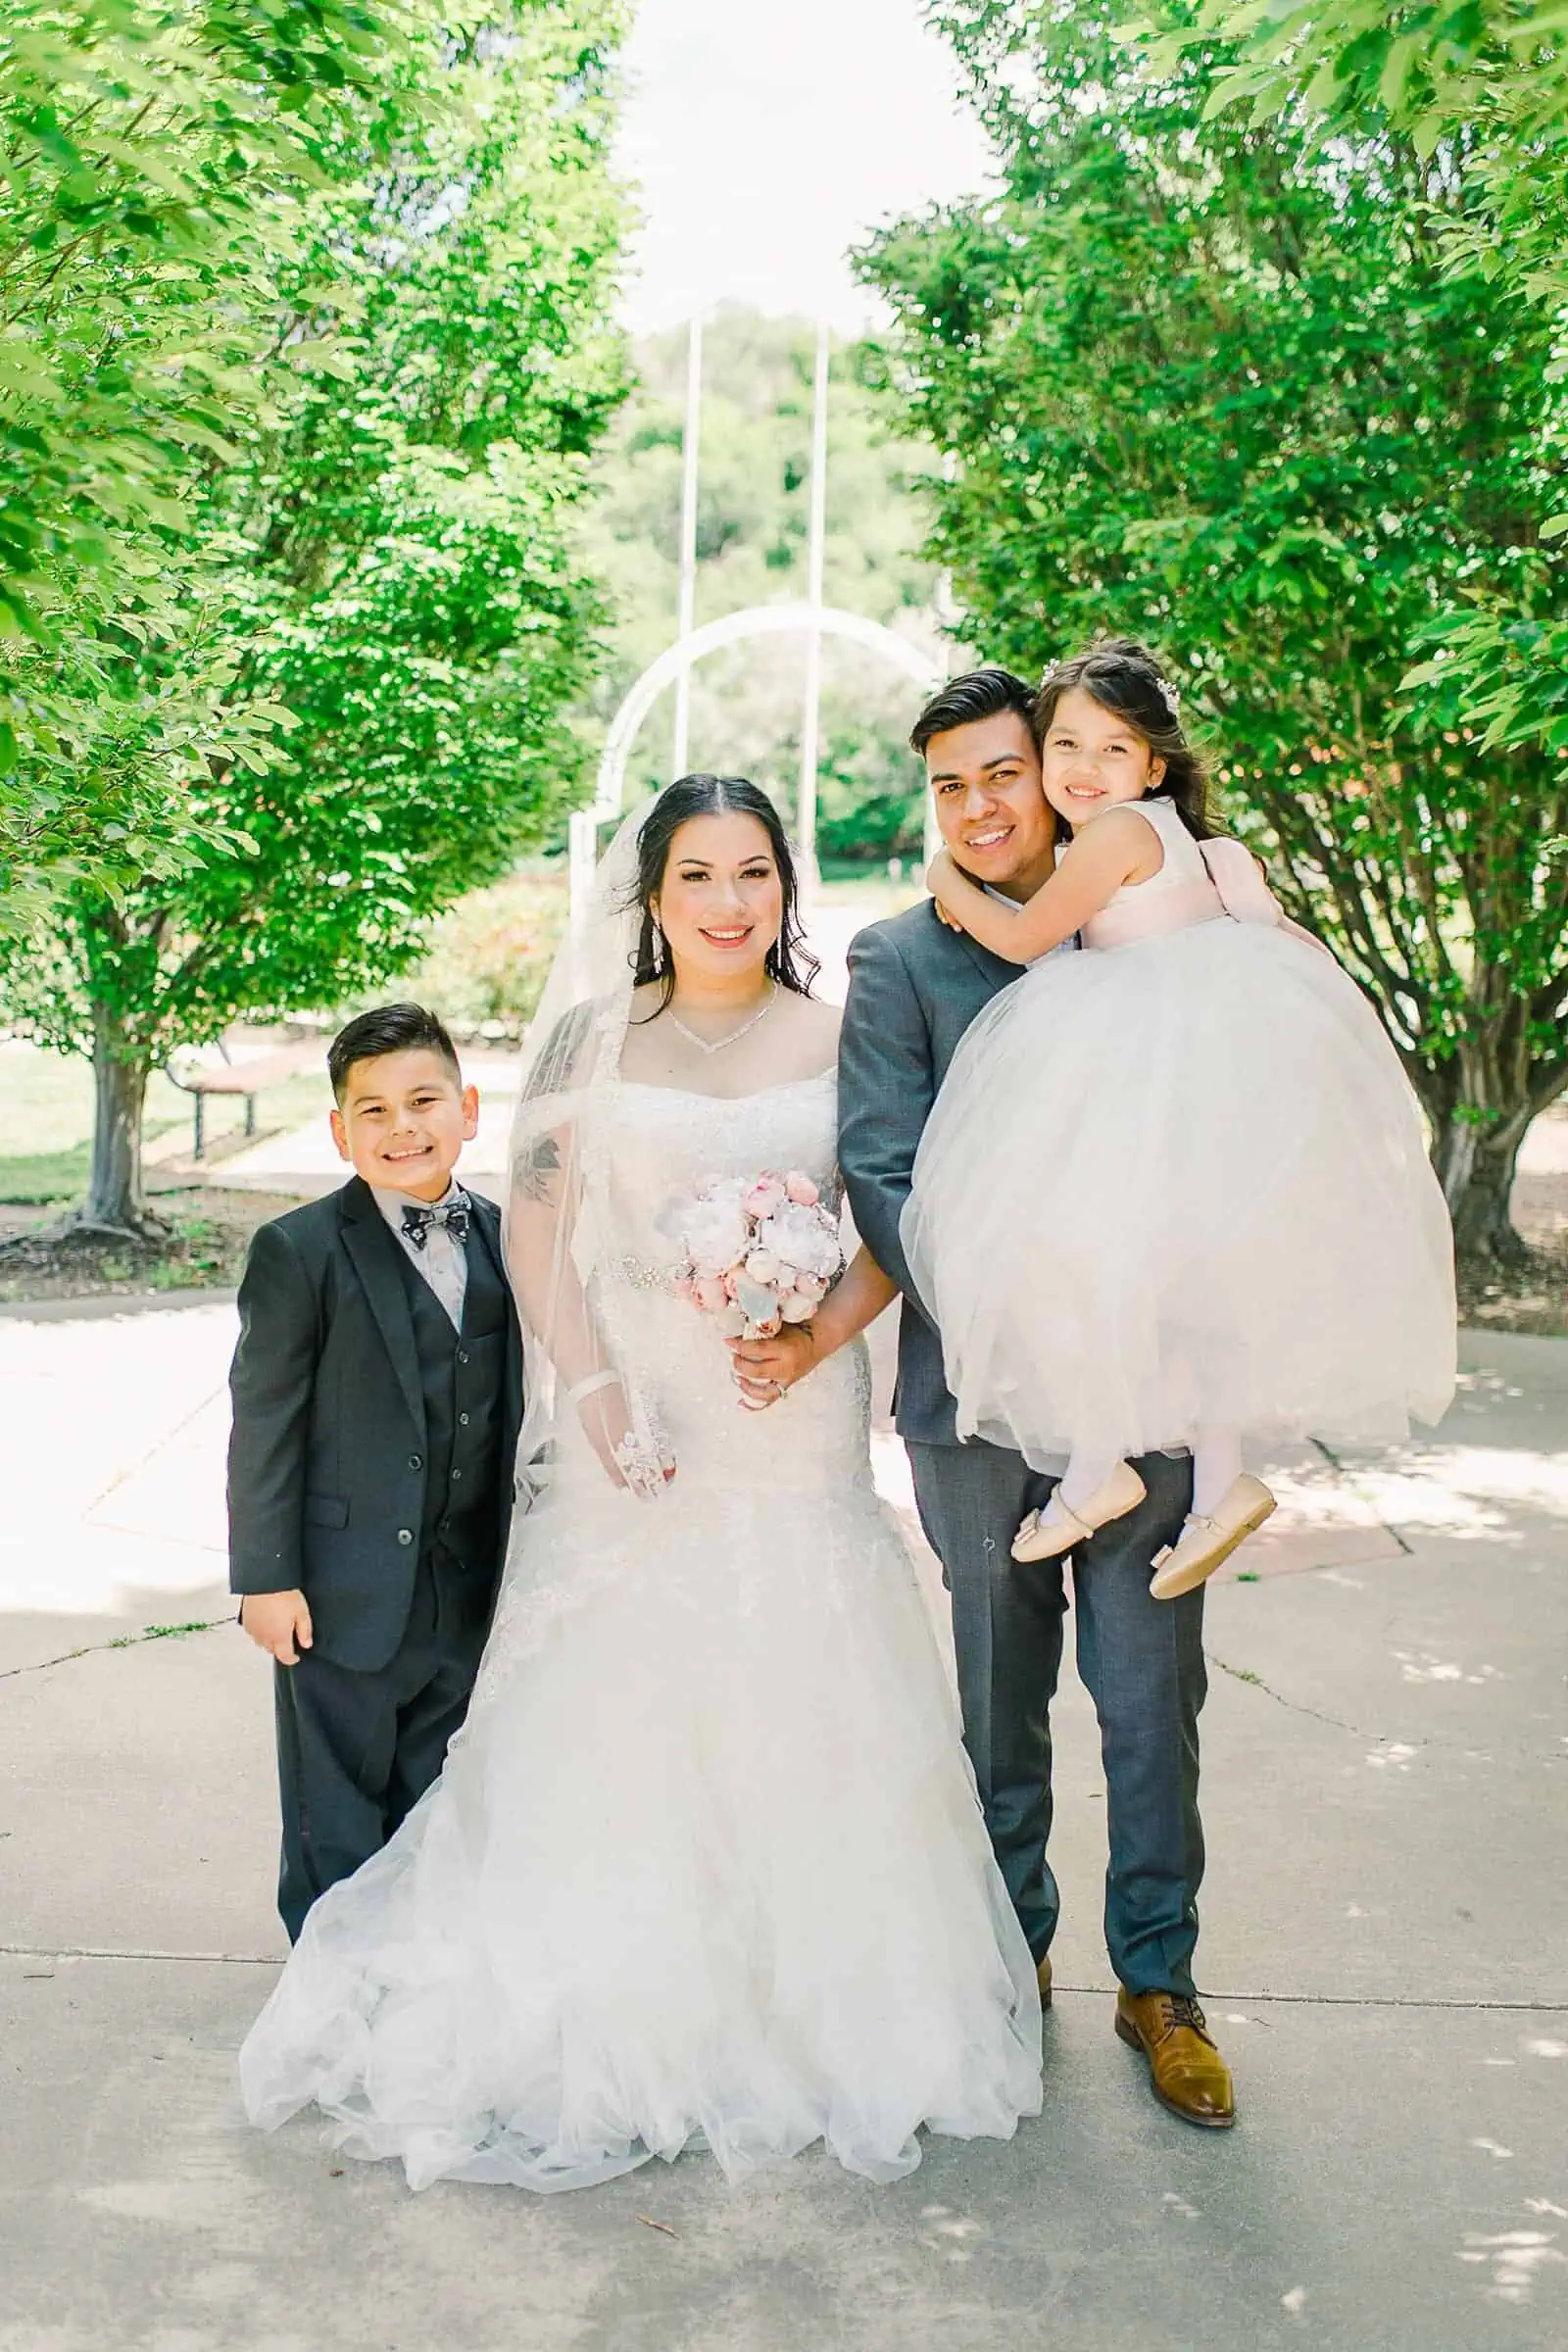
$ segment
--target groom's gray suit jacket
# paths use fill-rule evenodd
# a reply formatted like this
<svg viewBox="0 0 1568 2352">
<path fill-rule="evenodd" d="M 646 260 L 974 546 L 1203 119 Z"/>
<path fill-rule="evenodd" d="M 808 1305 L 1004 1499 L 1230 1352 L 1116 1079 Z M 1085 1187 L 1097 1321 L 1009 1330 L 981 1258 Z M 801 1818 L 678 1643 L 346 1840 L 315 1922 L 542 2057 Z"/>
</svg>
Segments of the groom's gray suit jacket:
<svg viewBox="0 0 1568 2352">
<path fill-rule="evenodd" d="M 840 1038 L 840 1161 L 857 1228 L 875 1259 L 904 1292 L 894 1409 L 900 1436 L 914 1444 L 956 1445 L 956 1404 L 945 1379 L 941 1341 L 915 1298 L 899 1231 L 922 1131 L 959 1042 L 976 1016 L 1001 990 L 1021 978 L 1020 969 L 943 924 L 929 899 L 904 913 L 859 932 L 849 951 L 851 985 Z"/>
</svg>

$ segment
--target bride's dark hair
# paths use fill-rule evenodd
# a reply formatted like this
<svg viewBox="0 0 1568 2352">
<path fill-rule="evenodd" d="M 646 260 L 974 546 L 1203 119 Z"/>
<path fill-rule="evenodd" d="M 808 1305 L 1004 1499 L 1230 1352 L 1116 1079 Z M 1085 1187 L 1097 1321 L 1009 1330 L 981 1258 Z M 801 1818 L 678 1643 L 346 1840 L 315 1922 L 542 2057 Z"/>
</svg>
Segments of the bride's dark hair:
<svg viewBox="0 0 1568 2352">
<path fill-rule="evenodd" d="M 806 947 L 798 911 L 799 890 L 796 864 L 779 813 L 768 796 L 750 780 L 698 772 L 675 780 L 661 794 L 638 835 L 638 870 L 631 902 L 642 915 L 633 961 L 635 986 L 661 985 L 661 1011 L 670 999 L 675 978 L 672 958 L 652 908 L 662 887 L 675 834 L 689 821 L 705 815 L 735 813 L 753 816 L 765 830 L 781 882 L 782 919 L 779 936 L 768 952 L 764 969 L 780 986 L 807 997 L 820 964 Z"/>
</svg>

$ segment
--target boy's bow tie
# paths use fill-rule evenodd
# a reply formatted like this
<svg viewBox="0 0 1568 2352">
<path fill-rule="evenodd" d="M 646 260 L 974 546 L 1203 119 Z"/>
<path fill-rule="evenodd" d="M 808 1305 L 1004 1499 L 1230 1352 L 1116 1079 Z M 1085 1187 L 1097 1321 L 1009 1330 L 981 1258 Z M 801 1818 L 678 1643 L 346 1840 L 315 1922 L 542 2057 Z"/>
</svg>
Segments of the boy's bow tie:
<svg viewBox="0 0 1568 2352">
<path fill-rule="evenodd" d="M 431 1228 L 437 1225 L 444 1226 L 455 1244 L 466 1245 L 470 1223 L 470 1207 L 466 1198 L 442 1205 L 405 1204 L 402 1213 L 403 1233 L 410 1246 L 418 1251 L 425 1249 Z"/>
</svg>

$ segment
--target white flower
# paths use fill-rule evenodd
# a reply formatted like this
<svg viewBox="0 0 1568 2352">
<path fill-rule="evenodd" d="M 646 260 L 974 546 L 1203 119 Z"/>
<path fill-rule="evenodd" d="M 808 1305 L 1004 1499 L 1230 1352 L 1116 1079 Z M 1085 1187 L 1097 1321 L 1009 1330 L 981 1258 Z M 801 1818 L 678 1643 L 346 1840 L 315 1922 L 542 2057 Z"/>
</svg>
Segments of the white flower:
<svg viewBox="0 0 1568 2352">
<path fill-rule="evenodd" d="M 836 1228 L 820 1209 L 797 1203 L 786 1203 L 761 1228 L 758 1236 L 758 1246 L 790 1265 L 810 1274 L 830 1279 L 842 1265 L 842 1253 Z"/>
<path fill-rule="evenodd" d="M 682 1244 L 697 1275 L 721 1274 L 733 1266 L 747 1251 L 751 1232 L 738 1199 L 712 1195 L 699 1198 L 685 1206 L 679 1221 Z"/>
</svg>

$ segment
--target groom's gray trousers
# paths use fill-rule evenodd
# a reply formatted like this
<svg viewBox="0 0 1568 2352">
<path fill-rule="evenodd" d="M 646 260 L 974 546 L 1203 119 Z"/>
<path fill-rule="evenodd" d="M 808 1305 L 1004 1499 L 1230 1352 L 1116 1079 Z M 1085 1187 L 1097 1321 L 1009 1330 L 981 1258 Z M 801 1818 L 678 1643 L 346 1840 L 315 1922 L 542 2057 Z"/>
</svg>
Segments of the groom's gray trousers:
<svg viewBox="0 0 1568 2352">
<path fill-rule="evenodd" d="M 857 1227 L 879 1263 L 905 1290 L 895 1414 L 910 1459 L 921 1519 L 950 1590 L 965 1737 L 995 1852 L 1033 1953 L 1043 1958 L 1056 1927 L 1059 1894 L 1046 1855 L 1053 1813 L 1050 1710 L 1059 1675 L 1066 1602 L 1062 1562 L 1013 1563 L 1009 1550 L 1019 1520 L 1054 1487 L 1012 1451 L 977 1443 L 958 1445 L 939 1336 L 918 1306 L 898 1231 L 925 1120 L 965 1029 L 989 1001 L 1018 978 L 1017 969 L 940 924 L 930 901 L 860 933 L 853 944 L 840 1056 L 840 1158 Z M 1191 1500 L 1190 1463 L 1160 1454 L 1139 1460 L 1148 1499 L 1078 1549 L 1071 1574 L 1079 1670 L 1100 1717 L 1109 1852 L 1104 1920 L 1109 1959 L 1128 1989 L 1191 1991 L 1203 1849 L 1198 1807 L 1198 1719 L 1207 1688 L 1201 1642 L 1202 1590 L 1163 1604 L 1148 1592 L 1153 1552 L 1176 1536 Z M 978 1223 L 996 1222 L 996 1248 L 1007 1249 L 1007 1206 L 981 1188 L 973 1208 Z"/>
<path fill-rule="evenodd" d="M 1160 1987 L 1190 1992 L 1203 1849 L 1198 1806 L 1198 1715 L 1207 1688 L 1201 1642 L 1202 1590 L 1163 1604 L 1149 1594 L 1152 1554 L 1177 1533 L 1191 1501 L 1190 1463 L 1156 1454 L 1137 1462 L 1149 1494 L 1139 1509 L 1103 1529 L 1074 1555 L 1072 1583 L 1078 1672 L 1098 1710 L 1104 1776 L 1109 1852 L 1104 1903 L 1104 1939 L 1117 1979 L 1135 1993 Z M 950 1587 L 964 1733 L 996 1856 L 1033 1953 L 1043 1958 L 1055 1931 L 1060 1899 L 1047 1852 L 1053 1818 L 1051 1710 L 1060 1669 L 1066 1602 L 1062 1560 L 1015 1563 L 1008 1549 L 1021 1517 L 1046 1500 L 1055 1482 L 1033 1473 L 1019 1455 L 987 1445 L 907 1445 L 920 1519 Z"/>
</svg>

